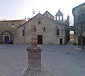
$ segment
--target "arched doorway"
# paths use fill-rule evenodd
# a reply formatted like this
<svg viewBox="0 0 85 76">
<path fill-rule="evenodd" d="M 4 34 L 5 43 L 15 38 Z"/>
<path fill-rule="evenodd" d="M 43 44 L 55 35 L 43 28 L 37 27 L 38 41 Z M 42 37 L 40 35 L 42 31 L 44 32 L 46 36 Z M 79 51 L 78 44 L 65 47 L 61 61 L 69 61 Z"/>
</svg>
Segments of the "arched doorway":
<svg viewBox="0 0 85 76">
<path fill-rule="evenodd" d="M 3 41 L 4 43 L 8 43 L 8 42 L 10 39 L 10 33 L 6 31 L 7 32 L 3 32 Z"/>
<path fill-rule="evenodd" d="M 38 35 L 37 40 L 38 40 L 38 44 L 43 44 L 43 40 L 42 35 Z"/>
<path fill-rule="evenodd" d="M 4 43 L 8 43 L 9 40 L 9 36 L 4 36 Z"/>
</svg>

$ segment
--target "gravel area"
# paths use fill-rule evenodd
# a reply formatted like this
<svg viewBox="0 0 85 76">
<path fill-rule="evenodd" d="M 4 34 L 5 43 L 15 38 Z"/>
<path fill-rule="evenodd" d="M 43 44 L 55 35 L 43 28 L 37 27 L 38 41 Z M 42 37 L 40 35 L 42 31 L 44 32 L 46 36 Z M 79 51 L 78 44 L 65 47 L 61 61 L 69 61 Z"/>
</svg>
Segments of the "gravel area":
<svg viewBox="0 0 85 76">
<path fill-rule="evenodd" d="M 82 52 L 74 51 L 74 47 L 70 44 L 70 45 L 68 44 L 66 45 L 40 45 L 40 46 L 42 49 L 41 64 L 42 62 L 42 70 L 46 72 L 47 73 L 48 73 L 53 76 L 85 76 L 85 52 Z M 22 76 L 24 72 L 25 71 L 26 71 L 28 64 L 28 52 L 26 50 L 29 45 L 17 45 L 7 44 L 3 44 L 5 45 L 0 45 L 0 76 Z"/>
</svg>

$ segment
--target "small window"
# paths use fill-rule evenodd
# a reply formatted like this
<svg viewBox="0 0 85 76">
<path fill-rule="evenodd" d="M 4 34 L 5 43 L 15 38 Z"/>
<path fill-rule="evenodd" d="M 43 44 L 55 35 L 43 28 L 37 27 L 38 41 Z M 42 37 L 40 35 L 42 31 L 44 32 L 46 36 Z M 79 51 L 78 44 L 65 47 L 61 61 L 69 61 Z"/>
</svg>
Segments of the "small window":
<svg viewBox="0 0 85 76">
<path fill-rule="evenodd" d="M 22 30 L 22 36 L 25 36 L 25 30 Z"/>
<path fill-rule="evenodd" d="M 44 26 L 43 29 L 44 33 L 46 30 Z"/>
<path fill-rule="evenodd" d="M 12 27 L 14 27 L 14 23 L 12 23 Z"/>
<path fill-rule="evenodd" d="M 41 24 L 41 21 L 38 21 L 38 24 Z"/>
<path fill-rule="evenodd" d="M 14 25 L 14 23 L 11 24 Z"/>
<path fill-rule="evenodd" d="M 6 23 L 6 27 L 8 24 L 9 23 Z"/>
<path fill-rule="evenodd" d="M 14 27 L 14 25 L 11 26 Z"/>
<path fill-rule="evenodd" d="M 57 29 L 57 35 L 59 35 L 59 29 Z"/>
</svg>

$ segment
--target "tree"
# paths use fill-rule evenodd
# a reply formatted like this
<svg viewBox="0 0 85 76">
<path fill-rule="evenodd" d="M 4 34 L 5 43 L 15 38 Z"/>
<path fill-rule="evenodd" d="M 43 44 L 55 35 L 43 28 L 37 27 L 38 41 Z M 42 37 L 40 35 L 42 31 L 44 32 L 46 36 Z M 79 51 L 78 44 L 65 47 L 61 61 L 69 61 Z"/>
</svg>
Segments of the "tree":
<svg viewBox="0 0 85 76">
<path fill-rule="evenodd" d="M 78 14 L 77 17 L 76 25 L 74 27 L 74 32 L 77 37 L 80 38 L 81 42 L 81 46 L 83 51 L 83 39 L 85 36 L 85 8 L 80 8 L 77 14 Z"/>
</svg>

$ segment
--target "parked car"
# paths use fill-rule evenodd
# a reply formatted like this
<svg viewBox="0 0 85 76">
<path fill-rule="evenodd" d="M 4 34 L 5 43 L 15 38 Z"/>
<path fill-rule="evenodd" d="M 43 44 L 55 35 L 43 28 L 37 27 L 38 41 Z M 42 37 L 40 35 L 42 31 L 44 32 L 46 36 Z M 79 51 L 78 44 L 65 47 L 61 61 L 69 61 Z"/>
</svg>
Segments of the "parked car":
<svg viewBox="0 0 85 76">
<path fill-rule="evenodd" d="M 13 40 L 9 40 L 8 42 L 9 44 L 13 44 Z"/>
</svg>

